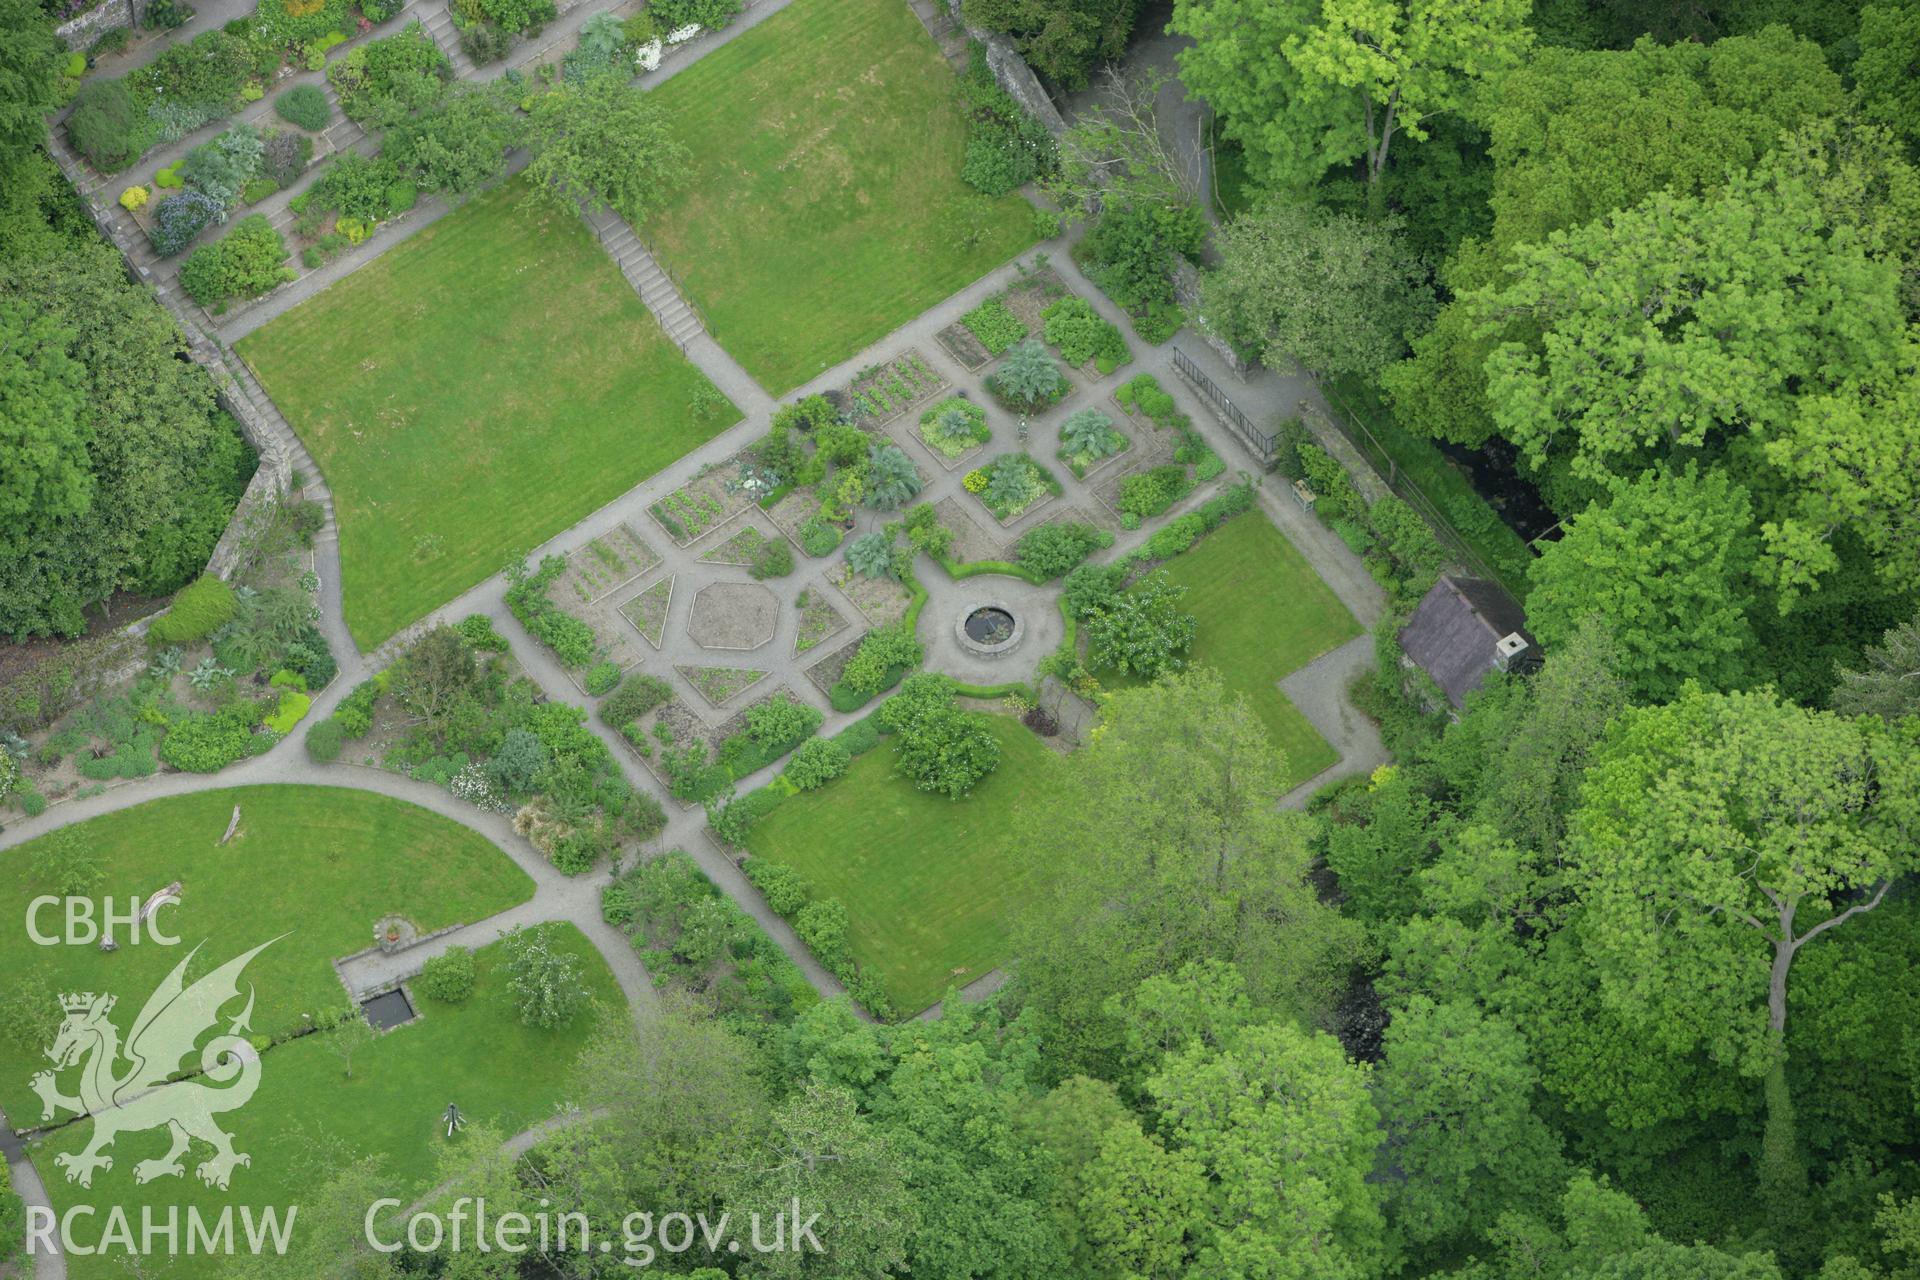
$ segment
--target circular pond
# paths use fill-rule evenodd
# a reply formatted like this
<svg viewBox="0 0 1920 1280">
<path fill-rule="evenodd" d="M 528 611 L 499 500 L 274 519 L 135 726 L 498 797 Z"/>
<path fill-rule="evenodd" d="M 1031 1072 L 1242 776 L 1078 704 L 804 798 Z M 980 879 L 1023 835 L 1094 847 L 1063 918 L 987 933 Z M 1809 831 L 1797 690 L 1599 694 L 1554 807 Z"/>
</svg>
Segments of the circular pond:
<svg viewBox="0 0 1920 1280">
<path fill-rule="evenodd" d="M 1023 634 L 1023 627 L 1019 618 L 1005 604 L 987 601 L 962 614 L 957 627 L 957 639 L 966 651 L 982 657 L 996 657 L 1009 652 L 1017 646 Z"/>
</svg>

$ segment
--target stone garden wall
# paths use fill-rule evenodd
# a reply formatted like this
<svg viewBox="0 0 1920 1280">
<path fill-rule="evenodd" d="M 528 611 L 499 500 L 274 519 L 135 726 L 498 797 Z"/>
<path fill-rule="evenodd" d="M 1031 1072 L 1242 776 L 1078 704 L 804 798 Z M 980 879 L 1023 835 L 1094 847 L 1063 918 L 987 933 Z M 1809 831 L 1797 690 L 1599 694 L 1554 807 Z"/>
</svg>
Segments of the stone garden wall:
<svg viewBox="0 0 1920 1280">
<path fill-rule="evenodd" d="M 1032 69 L 1024 60 L 1006 35 L 989 31 L 968 22 L 960 0 L 953 0 L 954 14 L 970 37 L 985 46 L 987 64 L 1001 88 L 1037 119 L 1057 138 L 1067 130 L 1064 119 Z"/>
<path fill-rule="evenodd" d="M 146 9 L 145 0 L 104 0 L 100 4 L 56 27 L 56 33 L 70 49 L 83 51 L 103 34 L 113 29 L 137 26 Z"/>
</svg>

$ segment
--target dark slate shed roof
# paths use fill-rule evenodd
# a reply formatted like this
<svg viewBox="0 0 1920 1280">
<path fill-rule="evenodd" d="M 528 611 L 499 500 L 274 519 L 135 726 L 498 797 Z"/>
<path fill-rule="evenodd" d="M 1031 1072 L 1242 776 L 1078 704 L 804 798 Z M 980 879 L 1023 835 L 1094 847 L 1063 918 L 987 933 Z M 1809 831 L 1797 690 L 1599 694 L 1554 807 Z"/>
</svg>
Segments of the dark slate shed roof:
<svg viewBox="0 0 1920 1280">
<path fill-rule="evenodd" d="M 1495 667 L 1497 641 L 1510 633 L 1521 632 L 1532 646 L 1534 640 L 1525 630 L 1525 614 L 1518 602 L 1499 585 L 1479 578 L 1443 575 L 1423 598 L 1399 636 L 1403 652 L 1432 677 L 1456 708 L 1461 707 L 1467 694 L 1478 688 L 1487 672 Z"/>
</svg>

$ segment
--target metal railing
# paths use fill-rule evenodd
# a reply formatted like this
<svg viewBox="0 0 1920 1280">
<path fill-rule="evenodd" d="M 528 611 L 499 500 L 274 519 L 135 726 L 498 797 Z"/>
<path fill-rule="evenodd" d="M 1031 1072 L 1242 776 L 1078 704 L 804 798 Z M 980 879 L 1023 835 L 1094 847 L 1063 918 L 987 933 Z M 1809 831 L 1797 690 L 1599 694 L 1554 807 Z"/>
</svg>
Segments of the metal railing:
<svg viewBox="0 0 1920 1280">
<path fill-rule="evenodd" d="M 1202 369 L 1176 346 L 1172 352 L 1175 369 L 1226 423 L 1235 430 L 1264 466 L 1271 467 L 1277 454 L 1278 434 L 1261 430 Z"/>
</svg>

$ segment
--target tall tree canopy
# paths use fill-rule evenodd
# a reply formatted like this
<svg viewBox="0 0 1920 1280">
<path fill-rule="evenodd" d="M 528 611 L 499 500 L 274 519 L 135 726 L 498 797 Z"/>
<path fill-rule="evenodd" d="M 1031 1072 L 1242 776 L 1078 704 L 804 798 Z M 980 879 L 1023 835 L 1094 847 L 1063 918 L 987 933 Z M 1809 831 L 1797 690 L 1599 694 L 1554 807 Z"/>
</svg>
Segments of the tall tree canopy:
<svg viewBox="0 0 1920 1280">
<path fill-rule="evenodd" d="M 1525 63 L 1490 81 L 1479 114 L 1488 129 L 1494 170 L 1492 246 L 1498 253 L 1592 221 L 1664 188 L 1692 194 L 1716 189 L 1733 171 L 1750 168 L 1774 146 L 1783 132 L 1841 109 L 1847 97 L 1840 78 L 1828 67 L 1819 46 L 1778 26 L 1756 35 L 1727 38 L 1710 44 L 1660 44 L 1645 38 L 1626 51 L 1587 51 L 1541 46 Z"/>
<path fill-rule="evenodd" d="M 1279 1023 L 1238 1029 L 1218 1048 L 1196 1043 L 1169 1057 L 1146 1085 L 1169 1145 L 1195 1158 L 1207 1174 L 1207 1195 L 1194 1230 L 1194 1261 L 1182 1274 L 1194 1280 L 1359 1280 L 1376 1274 L 1383 1243 L 1378 1193 L 1366 1181 L 1379 1141 L 1377 1111 L 1369 1096 L 1367 1070 L 1350 1062 L 1336 1040 Z"/>
<path fill-rule="evenodd" d="M 1599 485 L 1680 455 L 1721 458 L 1754 499 L 1764 543 L 1763 571 L 1785 604 L 1839 564 L 1831 540 L 1843 527 L 1863 540 L 1885 577 L 1909 581 L 1920 571 L 1920 506 L 1913 486 L 1920 471 L 1920 395 L 1914 384 L 1915 339 L 1900 302 L 1900 273 L 1853 224 L 1837 224 L 1811 182 L 1773 168 L 1703 199 L 1659 193 L 1633 208 L 1516 251 L 1502 281 L 1464 297 L 1484 337 L 1499 339 L 1485 363 L 1491 419 L 1537 468 L 1555 459 L 1576 479 Z"/>
<path fill-rule="evenodd" d="M 1762 1175 L 1781 1191 L 1796 1160 L 1792 1108 L 1783 1061 L 1792 968 L 1800 949 L 1880 906 L 1895 879 L 1920 867 L 1920 737 L 1783 703 L 1771 692 L 1711 694 L 1689 686 L 1674 703 L 1629 711 L 1616 723 L 1590 771 L 1573 827 L 1571 859 L 1582 913 L 1576 926 L 1605 1001 L 1669 1051 L 1705 1050 L 1731 1071 L 1767 1079 L 1768 1130 Z"/>
<path fill-rule="evenodd" d="M 170 317 L 124 277 L 112 252 L 96 242 L 70 242 L 62 255 L 46 261 L 0 263 L 0 383 L 0 636 L 72 635 L 84 630 L 83 611 L 123 588 L 153 595 L 172 590 L 200 572 L 255 464 L 232 420 L 215 405 L 212 383 L 200 368 L 184 360 L 184 338 Z"/>
<path fill-rule="evenodd" d="M 1597 618 L 1617 643 L 1616 669 L 1643 699 L 1671 698 L 1689 678 L 1723 689 L 1745 676 L 1754 638 L 1746 616 L 1753 596 L 1749 584 L 1756 549 L 1748 497 L 1718 469 L 1703 476 L 1692 466 L 1679 473 L 1649 472 L 1619 486 L 1610 502 L 1594 504 L 1568 522 L 1565 537 L 1546 546 L 1530 570 L 1532 588 L 1526 599 L 1528 626 L 1550 650 L 1570 642 L 1587 619 Z"/>
<path fill-rule="evenodd" d="M 1374 374 L 1404 353 L 1408 339 L 1429 321 L 1434 301 L 1426 271 L 1408 247 L 1400 220 L 1392 215 L 1375 221 L 1271 198 L 1227 226 L 1216 241 L 1222 264 L 1204 280 L 1204 312 L 1208 325 L 1245 350 L 1257 351 L 1268 368 L 1286 369 L 1293 360 L 1317 374 Z"/>
<path fill-rule="evenodd" d="M 1195 44 L 1178 55 L 1183 81 L 1219 113 L 1223 132 L 1244 146 L 1253 177 L 1271 190 L 1298 195 L 1333 167 L 1361 161 L 1370 187 L 1384 175 L 1396 138 L 1424 140 L 1434 117 L 1463 109 L 1478 82 L 1517 63 L 1529 41 L 1527 0 L 1176 0 L 1168 30 L 1193 37 Z"/>
<path fill-rule="evenodd" d="M 1111 1066 L 1119 1050 L 1123 1027 L 1105 1002 L 1151 975 L 1209 958 L 1237 963 L 1256 1002 L 1314 1018 L 1330 1009 L 1359 950 L 1358 930 L 1320 902 L 1308 880 L 1307 827 L 1298 816 L 1275 807 L 1286 790 L 1278 756 L 1244 698 L 1228 698 L 1216 674 L 1199 669 L 1112 696 L 1099 737 L 1070 763 L 1073 802 L 1040 816 L 1030 848 L 1045 851 L 1046 886 L 1023 925 L 1022 991 L 1043 1021 L 1061 1073 Z"/>
<path fill-rule="evenodd" d="M 1137 0 L 973 0 L 965 6 L 968 21 L 1012 35 L 1021 54 L 1034 68 L 1070 89 L 1085 89 L 1096 67 L 1123 57 L 1139 6 Z"/>
</svg>

